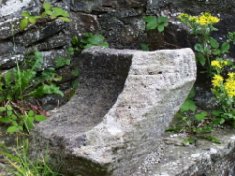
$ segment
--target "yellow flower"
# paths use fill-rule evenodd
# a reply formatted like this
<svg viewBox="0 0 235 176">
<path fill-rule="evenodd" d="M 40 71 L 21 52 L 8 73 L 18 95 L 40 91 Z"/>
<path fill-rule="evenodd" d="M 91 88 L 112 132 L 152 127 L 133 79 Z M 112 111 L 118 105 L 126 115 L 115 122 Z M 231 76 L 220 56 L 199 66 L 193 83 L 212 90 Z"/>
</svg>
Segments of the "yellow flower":
<svg viewBox="0 0 235 176">
<path fill-rule="evenodd" d="M 235 80 L 235 72 L 229 72 L 228 75 L 228 79 L 230 79 Z"/>
<path fill-rule="evenodd" d="M 221 75 L 214 75 L 214 77 L 212 79 L 212 83 L 213 87 L 218 87 L 222 84 L 224 79 L 223 78 Z"/>
<path fill-rule="evenodd" d="M 211 66 L 215 68 L 222 69 L 223 67 L 228 65 L 230 63 L 227 61 L 222 61 L 214 60 L 211 62 Z"/>
<path fill-rule="evenodd" d="M 197 17 L 196 23 L 198 23 L 198 24 L 203 26 L 206 25 L 218 23 L 220 20 L 219 18 L 211 15 L 210 13 L 206 12 L 207 13 L 202 13 L 201 15 Z"/>
<path fill-rule="evenodd" d="M 214 59 L 211 63 L 211 65 L 212 67 L 221 69 L 222 67 L 219 61 L 215 60 Z"/>
<path fill-rule="evenodd" d="M 227 79 L 225 83 L 225 90 L 228 96 L 231 98 L 235 97 L 235 80 L 231 79 Z"/>
</svg>

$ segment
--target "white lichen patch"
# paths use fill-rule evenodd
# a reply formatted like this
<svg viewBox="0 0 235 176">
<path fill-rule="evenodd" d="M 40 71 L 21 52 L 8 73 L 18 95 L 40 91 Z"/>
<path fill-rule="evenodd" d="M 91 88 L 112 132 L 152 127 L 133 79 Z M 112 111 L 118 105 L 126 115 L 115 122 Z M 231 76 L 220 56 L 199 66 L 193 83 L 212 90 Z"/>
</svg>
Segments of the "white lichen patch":
<svg viewBox="0 0 235 176">
<path fill-rule="evenodd" d="M 24 7 L 27 7 L 32 0 L 21 0 L 23 1 L 17 0 L 8 0 L 5 5 L 4 3 L 0 9 L 0 16 L 2 17 L 10 15 L 15 13 L 19 11 Z"/>
</svg>

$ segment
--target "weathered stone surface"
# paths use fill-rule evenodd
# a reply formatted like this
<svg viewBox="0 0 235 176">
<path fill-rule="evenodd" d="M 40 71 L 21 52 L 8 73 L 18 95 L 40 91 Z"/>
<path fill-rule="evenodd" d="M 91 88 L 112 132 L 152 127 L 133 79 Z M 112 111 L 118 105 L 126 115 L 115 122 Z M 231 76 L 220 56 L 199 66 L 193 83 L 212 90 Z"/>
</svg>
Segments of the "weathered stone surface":
<svg viewBox="0 0 235 176">
<path fill-rule="evenodd" d="M 138 168 L 138 165 L 142 162 L 146 155 L 158 147 L 160 137 L 185 98 L 190 90 L 196 78 L 196 67 L 193 53 L 190 49 L 172 50 L 165 50 L 153 52 L 148 52 L 95 48 L 84 51 L 80 57 L 80 85 L 75 96 L 65 105 L 53 111 L 51 117 L 46 121 L 39 124 L 34 131 L 33 140 L 34 146 L 40 150 L 47 146 L 55 162 L 60 156 L 63 160 L 62 170 L 68 175 L 101 176 L 109 175 L 120 176 L 129 175 Z"/>
<path fill-rule="evenodd" d="M 199 140 L 196 146 L 183 146 L 182 142 L 186 135 L 173 135 L 165 134 L 161 142 L 160 146 L 161 150 L 158 151 L 156 150 L 149 154 L 136 172 L 135 172 L 130 176 L 235 176 L 235 141 L 234 130 L 225 130 L 217 129 L 212 135 L 217 137 L 221 140 L 221 144 L 214 144 L 208 141 Z"/>
</svg>

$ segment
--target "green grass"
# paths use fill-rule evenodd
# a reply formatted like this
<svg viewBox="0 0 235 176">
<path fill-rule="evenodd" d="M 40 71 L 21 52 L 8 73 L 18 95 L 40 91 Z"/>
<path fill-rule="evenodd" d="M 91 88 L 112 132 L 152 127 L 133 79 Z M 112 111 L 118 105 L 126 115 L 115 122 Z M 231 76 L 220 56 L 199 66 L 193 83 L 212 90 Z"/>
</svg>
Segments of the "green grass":
<svg viewBox="0 0 235 176">
<path fill-rule="evenodd" d="M 24 139 L 22 143 L 20 144 L 18 143 L 16 148 L 10 149 L 5 146 L 6 145 L 1 144 L 0 147 L 0 157 L 1 155 L 4 157 L 4 161 L 7 165 L 6 170 L 5 172 L 9 173 L 14 176 L 61 176 L 61 175 L 53 170 L 50 166 L 48 162 L 48 156 L 45 156 L 39 157 L 33 160 L 30 158 L 29 151 L 29 144 L 28 139 Z"/>
</svg>

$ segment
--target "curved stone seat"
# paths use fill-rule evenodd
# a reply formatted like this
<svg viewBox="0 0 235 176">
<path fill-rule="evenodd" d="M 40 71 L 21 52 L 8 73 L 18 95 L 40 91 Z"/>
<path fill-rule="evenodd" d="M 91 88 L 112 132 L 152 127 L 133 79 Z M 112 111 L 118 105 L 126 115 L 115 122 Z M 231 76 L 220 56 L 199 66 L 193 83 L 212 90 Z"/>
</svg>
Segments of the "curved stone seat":
<svg viewBox="0 0 235 176">
<path fill-rule="evenodd" d="M 84 51 L 79 57 L 80 67 L 80 85 L 75 95 L 68 103 L 61 107 L 52 111 L 51 117 L 47 120 L 38 124 L 33 134 L 33 140 L 34 148 L 43 149 L 48 149 L 52 159 L 53 164 L 59 165 L 62 160 L 61 170 L 67 175 L 98 176 L 104 176 L 108 175 L 117 176 L 128 176 L 136 170 L 147 154 L 158 148 L 159 140 L 162 135 L 190 91 L 196 78 L 196 65 L 192 49 L 166 50 L 148 52 L 129 50 L 122 50 L 98 48 L 92 48 Z"/>
</svg>

